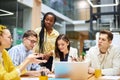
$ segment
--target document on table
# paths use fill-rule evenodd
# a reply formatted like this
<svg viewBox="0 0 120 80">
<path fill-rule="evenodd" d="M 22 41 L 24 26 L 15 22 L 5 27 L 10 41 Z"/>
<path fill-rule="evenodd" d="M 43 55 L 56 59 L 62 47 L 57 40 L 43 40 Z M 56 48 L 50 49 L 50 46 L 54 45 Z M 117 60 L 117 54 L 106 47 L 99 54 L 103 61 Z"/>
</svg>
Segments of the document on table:
<svg viewBox="0 0 120 80">
<path fill-rule="evenodd" d="M 120 80 L 120 76 L 103 76 L 98 79 L 100 80 Z"/>
<path fill-rule="evenodd" d="M 47 80 L 71 80 L 68 78 L 50 78 Z M 39 80 L 39 78 L 35 77 L 37 78 L 21 78 L 21 80 Z"/>
<path fill-rule="evenodd" d="M 21 78 L 21 80 L 39 80 L 39 78 L 35 77 L 37 78 Z"/>
</svg>

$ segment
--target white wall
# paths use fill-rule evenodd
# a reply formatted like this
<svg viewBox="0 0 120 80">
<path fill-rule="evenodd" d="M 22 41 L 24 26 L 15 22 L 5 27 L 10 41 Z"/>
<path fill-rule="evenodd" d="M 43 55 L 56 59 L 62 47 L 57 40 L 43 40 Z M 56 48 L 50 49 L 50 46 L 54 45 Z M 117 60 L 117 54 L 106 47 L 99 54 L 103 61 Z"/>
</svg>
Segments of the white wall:
<svg viewBox="0 0 120 80">
<path fill-rule="evenodd" d="M 18 2 L 27 6 L 32 7 L 33 7 L 33 0 L 17 0 Z"/>
</svg>

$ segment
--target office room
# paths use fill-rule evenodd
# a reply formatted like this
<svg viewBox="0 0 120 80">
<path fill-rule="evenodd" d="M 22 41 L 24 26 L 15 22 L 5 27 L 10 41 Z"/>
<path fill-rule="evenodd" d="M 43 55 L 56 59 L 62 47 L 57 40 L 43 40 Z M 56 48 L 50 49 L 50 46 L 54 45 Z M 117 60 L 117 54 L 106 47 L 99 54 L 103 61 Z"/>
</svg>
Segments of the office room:
<svg viewBox="0 0 120 80">
<path fill-rule="evenodd" d="M 23 40 L 23 36 L 26 31 L 31 30 L 35 31 L 38 35 L 38 40 L 35 45 L 35 47 L 31 51 L 36 54 L 39 54 L 41 56 L 43 60 L 47 60 L 47 62 L 43 64 L 42 63 L 38 64 L 41 69 L 45 66 L 45 70 L 50 70 L 44 75 L 48 77 L 44 79 L 43 80 L 76 80 L 80 79 L 81 80 L 93 80 L 97 79 L 104 80 L 108 79 L 109 80 L 119 80 L 120 78 L 120 65 L 118 61 L 119 61 L 120 57 L 119 44 L 120 46 L 119 40 L 120 42 L 120 0 L 11 0 L 13 1 L 7 0 L 0 0 L 0 25 L 2 25 L 0 30 L 3 30 L 2 26 L 6 26 L 10 32 L 11 34 L 10 40 L 12 37 L 11 46 L 5 50 L 8 51 L 13 47 L 22 44 Z M 68 69 L 74 69 L 72 68 L 73 62 L 76 66 L 77 64 L 76 69 L 78 66 L 80 67 L 84 64 L 88 66 L 83 70 L 87 70 L 87 78 L 85 78 L 85 79 L 78 75 L 79 78 L 74 78 L 69 76 L 75 72 L 70 72 L 70 74 L 65 75 L 61 77 L 56 77 L 55 72 L 57 63 L 64 65 L 63 67 L 59 67 L 60 71 L 58 72 L 67 72 Z M 20 72 L 20 75 L 18 75 L 21 79 L 22 80 L 42 80 L 40 77 L 42 76 L 41 72 L 44 72 L 40 70 L 40 74 L 36 74 L 35 76 L 27 76 L 21 75 L 26 72 L 19 71 L 19 67 L 17 65 L 18 69 L 18 73 Z M 62 51 L 62 47 L 60 47 L 63 43 L 67 45 L 66 51 L 63 50 L 66 48 L 64 46 Z M 3 38 L 1 38 L 0 45 L 0 52 L 1 54 L 2 52 L 1 48 L 2 49 L 3 49 L 1 44 Z M 47 19 L 47 15 L 52 15 L 53 19 L 53 21 L 51 18 Z M 67 66 L 65 65 L 70 65 L 71 63 L 71 68 L 62 69 Z M 2 53 L 0 57 L 0 60 L 4 62 L 4 60 L 2 57 Z M 27 40 L 28 42 L 35 43 L 35 41 L 31 40 Z M 2 79 L 0 76 L 0 79 L 6 80 L 5 79 L 1 73 L 2 77 Z M 52 27 L 47 29 L 46 25 L 50 26 Z M 10 75 L 10 71 L 5 73 Z M 0 63 L 0 66 L 5 66 Z M 42 40 L 44 41 L 40 43 L 41 39 Z M 99 68 L 98 72 L 97 73 L 97 69 Z M 80 73 L 74 73 L 77 74 L 82 74 Z M 41 45 L 42 43 L 42 47 L 41 49 Z M 65 56 L 63 53 L 65 52 Z M 44 54 L 40 54 L 38 53 L 42 53 Z M 39 50 L 36 49 L 39 48 Z M 15 80 L 14 77 L 13 80 Z M 50 60 L 51 62 L 48 61 Z"/>
</svg>

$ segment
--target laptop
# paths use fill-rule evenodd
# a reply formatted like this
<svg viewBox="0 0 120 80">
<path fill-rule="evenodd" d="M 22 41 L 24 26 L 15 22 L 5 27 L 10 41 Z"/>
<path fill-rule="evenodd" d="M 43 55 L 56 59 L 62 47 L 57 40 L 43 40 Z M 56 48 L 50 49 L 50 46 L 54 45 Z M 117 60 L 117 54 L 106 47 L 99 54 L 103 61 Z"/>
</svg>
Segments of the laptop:
<svg viewBox="0 0 120 80">
<path fill-rule="evenodd" d="M 86 61 L 82 62 L 55 62 L 54 66 L 55 64 L 55 71 L 54 69 L 55 75 L 55 77 L 58 78 L 70 78 L 72 80 L 87 80 L 88 78 L 88 62 Z"/>
</svg>

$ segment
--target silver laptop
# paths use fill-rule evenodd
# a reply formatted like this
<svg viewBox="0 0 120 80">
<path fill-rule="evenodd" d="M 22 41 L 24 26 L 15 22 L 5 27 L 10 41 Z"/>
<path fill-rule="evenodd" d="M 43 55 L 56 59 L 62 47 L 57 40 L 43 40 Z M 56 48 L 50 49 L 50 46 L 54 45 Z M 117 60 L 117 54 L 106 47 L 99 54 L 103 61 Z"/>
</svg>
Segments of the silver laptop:
<svg viewBox="0 0 120 80">
<path fill-rule="evenodd" d="M 72 80 L 87 80 L 88 78 L 88 62 L 86 61 L 84 62 L 55 62 L 55 72 L 54 70 L 55 74 L 55 77 L 58 78 L 70 78 Z"/>
</svg>

